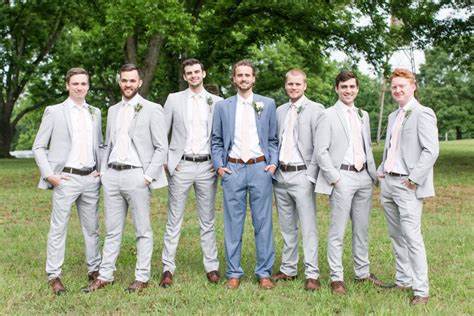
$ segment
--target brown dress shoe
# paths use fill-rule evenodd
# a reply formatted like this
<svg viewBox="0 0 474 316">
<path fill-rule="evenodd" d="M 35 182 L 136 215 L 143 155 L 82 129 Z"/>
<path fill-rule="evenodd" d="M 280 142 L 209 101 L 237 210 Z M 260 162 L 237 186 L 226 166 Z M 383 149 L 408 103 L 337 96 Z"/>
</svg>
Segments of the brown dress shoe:
<svg viewBox="0 0 474 316">
<path fill-rule="evenodd" d="M 148 287 L 148 282 L 143 282 L 136 280 L 129 286 L 129 287 L 124 290 L 128 292 L 128 293 L 132 293 L 136 292 L 137 293 L 141 292 L 146 288 Z"/>
<path fill-rule="evenodd" d="M 211 271 L 206 274 L 209 281 L 210 282 L 216 284 L 220 281 L 221 278 L 218 271 L 214 270 L 215 271 Z"/>
<path fill-rule="evenodd" d="M 171 286 L 173 282 L 173 276 L 171 272 L 169 271 L 165 271 L 163 274 L 160 282 L 159 285 L 164 288 L 167 288 Z"/>
<path fill-rule="evenodd" d="M 428 303 L 429 297 L 415 296 L 414 296 L 410 302 L 410 306 L 422 305 L 426 305 Z"/>
<path fill-rule="evenodd" d="M 96 280 L 99 275 L 99 271 L 94 271 L 89 273 L 88 274 L 88 280 L 91 282 Z"/>
<path fill-rule="evenodd" d="M 346 292 L 345 286 L 343 281 L 335 281 L 331 282 L 331 292 L 334 294 L 345 294 Z"/>
<path fill-rule="evenodd" d="M 55 294 L 59 296 L 60 295 L 65 293 L 66 291 L 59 277 L 57 277 L 55 278 L 48 281 L 48 282 L 54 293 Z"/>
<path fill-rule="evenodd" d="M 396 284 L 392 284 L 388 285 L 388 288 L 392 289 L 405 290 L 411 290 L 412 288 L 408 286 L 409 287 Z"/>
<path fill-rule="evenodd" d="M 304 289 L 308 291 L 312 291 L 319 290 L 321 286 L 320 283 L 319 279 L 315 279 L 310 278 L 306 279 Z"/>
<path fill-rule="evenodd" d="M 260 288 L 267 290 L 272 289 L 275 287 L 274 283 L 272 281 L 269 277 L 264 277 L 259 279 L 259 284 Z"/>
<path fill-rule="evenodd" d="M 105 287 L 110 284 L 113 284 L 113 282 L 104 281 L 100 279 L 96 279 L 87 287 L 81 289 L 82 292 L 87 293 L 93 292 L 99 289 L 101 289 Z"/>
<path fill-rule="evenodd" d="M 390 285 L 385 283 L 377 278 L 374 274 L 370 273 L 368 277 L 364 278 L 357 278 L 356 277 L 355 282 L 358 283 L 370 282 L 376 286 L 383 288 L 389 288 L 392 286 Z"/>
<path fill-rule="evenodd" d="M 235 289 L 239 287 L 240 283 L 240 279 L 238 278 L 230 278 L 227 280 L 226 287 L 229 289 Z"/>
<path fill-rule="evenodd" d="M 292 276 L 287 275 L 280 271 L 278 273 L 272 276 L 272 279 L 277 282 L 278 281 L 289 281 L 294 280 L 298 277 L 296 275 Z"/>
</svg>

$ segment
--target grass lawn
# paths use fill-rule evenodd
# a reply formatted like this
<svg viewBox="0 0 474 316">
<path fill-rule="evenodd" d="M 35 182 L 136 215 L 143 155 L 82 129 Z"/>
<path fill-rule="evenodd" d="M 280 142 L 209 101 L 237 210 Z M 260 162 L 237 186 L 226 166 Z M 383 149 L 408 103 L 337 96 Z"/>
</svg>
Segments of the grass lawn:
<svg viewBox="0 0 474 316">
<path fill-rule="evenodd" d="M 117 265 L 116 281 L 113 286 L 92 294 L 83 294 L 78 290 L 87 284 L 83 242 L 76 211 L 72 214 L 69 225 L 65 260 L 62 279 L 68 291 L 66 295 L 56 297 L 47 285 L 45 271 L 46 240 L 49 227 L 51 192 L 36 189 L 39 173 L 32 159 L 0 160 L 0 314 L 130 314 L 143 313 L 188 314 L 320 314 L 324 315 L 341 314 L 357 315 L 364 314 L 403 315 L 407 314 L 474 315 L 474 140 L 441 143 L 441 154 L 435 167 L 436 197 L 424 201 L 423 230 L 429 263 L 431 298 L 427 306 L 411 308 L 407 305 L 412 293 L 395 290 L 381 290 L 365 284 L 359 285 L 353 282 L 349 225 L 346 232 L 344 259 L 345 277 L 348 294 L 339 298 L 330 294 L 326 252 L 329 217 L 327 196 L 318 196 L 318 226 L 320 234 L 319 259 L 321 274 L 322 290 L 311 294 L 303 290 L 304 271 L 300 262 L 299 278 L 295 281 L 279 283 L 275 289 L 270 291 L 260 290 L 254 277 L 255 252 L 251 219 L 247 216 L 243 245 L 242 265 L 246 274 L 239 289 L 227 290 L 223 283 L 216 286 L 207 283 L 203 269 L 197 220 L 193 206 L 195 197 L 190 195 L 178 250 L 175 283 L 169 290 L 158 287 L 161 271 L 161 254 L 166 215 L 167 188 L 154 191 L 152 196 L 152 219 L 155 238 L 151 286 L 141 294 L 126 294 L 123 289 L 133 281 L 135 261 L 135 241 L 133 229 L 129 216 Z M 388 283 L 394 280 L 394 260 L 385 220 L 378 198 L 379 188 L 375 192 L 370 228 L 370 245 L 371 271 Z M 221 275 L 225 272 L 223 247 L 222 193 L 219 188 L 216 207 L 218 245 Z M 276 252 L 274 272 L 278 271 L 281 255 L 282 241 L 274 207 L 274 225 Z M 376 162 L 380 162 L 382 147 L 375 147 Z M 101 201 L 101 238 L 104 234 L 103 205 Z M 300 245 L 300 261 L 302 252 Z"/>
</svg>

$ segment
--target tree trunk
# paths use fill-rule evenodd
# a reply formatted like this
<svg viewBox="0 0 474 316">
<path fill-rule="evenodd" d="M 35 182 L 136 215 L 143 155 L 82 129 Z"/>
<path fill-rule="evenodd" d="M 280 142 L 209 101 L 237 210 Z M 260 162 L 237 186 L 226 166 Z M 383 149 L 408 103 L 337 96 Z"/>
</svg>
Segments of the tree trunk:
<svg viewBox="0 0 474 316">
<path fill-rule="evenodd" d="M 14 131 L 14 129 L 8 121 L 6 121 L 6 123 L 3 119 L 2 122 L 0 130 L 0 158 L 12 158 L 12 156 L 10 153 L 11 147 L 11 143 L 13 139 Z"/>
<path fill-rule="evenodd" d="M 457 140 L 461 140 L 462 138 L 462 131 L 460 127 L 456 127 L 456 138 Z"/>
</svg>

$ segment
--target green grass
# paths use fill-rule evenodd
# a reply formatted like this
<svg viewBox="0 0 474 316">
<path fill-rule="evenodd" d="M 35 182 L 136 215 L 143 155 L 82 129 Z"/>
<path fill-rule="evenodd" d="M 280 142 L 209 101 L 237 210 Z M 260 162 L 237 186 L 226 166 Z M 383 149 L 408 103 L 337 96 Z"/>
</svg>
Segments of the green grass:
<svg viewBox="0 0 474 316">
<path fill-rule="evenodd" d="M 167 189 L 153 191 L 152 218 L 155 238 L 151 285 L 143 294 L 126 294 L 123 290 L 134 279 L 135 251 L 134 233 L 129 217 L 117 266 L 115 286 L 87 295 L 78 290 L 87 283 L 83 251 L 83 241 L 75 209 L 69 224 L 65 263 L 63 267 L 63 280 L 68 291 L 66 295 L 58 297 L 53 295 L 47 284 L 44 270 L 47 234 L 49 226 L 51 192 L 35 189 L 39 175 L 33 160 L 0 160 L 0 314 L 135 314 L 139 313 L 192 314 L 315 314 L 330 315 L 335 314 L 356 315 L 365 314 L 388 315 L 422 314 L 453 315 L 474 315 L 474 246 L 474 140 L 441 143 L 441 153 L 435 168 L 437 197 L 426 200 L 423 217 L 423 231 L 429 259 L 431 298 L 428 305 L 415 308 L 408 307 L 410 292 L 377 289 L 369 285 L 354 284 L 350 248 L 350 227 L 347 227 L 344 258 L 345 276 L 348 294 L 341 297 L 332 296 L 329 290 L 328 269 L 326 258 L 327 233 L 329 217 L 327 196 L 318 196 L 318 226 L 320 234 L 319 261 L 321 271 L 322 291 L 308 293 L 303 290 L 304 274 L 301 263 L 297 281 L 280 283 L 271 291 L 260 290 L 253 275 L 255 252 L 251 220 L 247 215 L 244 239 L 242 264 L 246 275 L 239 289 L 232 291 L 225 289 L 224 283 L 214 286 L 208 283 L 203 270 L 197 220 L 193 207 L 194 197 L 190 196 L 178 251 L 175 283 L 169 290 L 158 287 L 161 270 L 161 254 L 166 215 Z M 371 271 L 384 281 L 393 281 L 394 261 L 385 221 L 378 199 L 379 188 L 374 193 L 374 206 L 371 217 L 370 236 Z M 221 263 L 220 272 L 225 273 L 223 248 L 222 194 L 219 188 L 216 208 L 219 257 Z M 275 273 L 279 267 L 282 243 L 274 208 L 274 225 L 276 252 Z M 375 147 L 376 162 L 380 161 L 382 147 Z M 103 207 L 101 202 L 101 230 L 103 239 Z"/>
</svg>

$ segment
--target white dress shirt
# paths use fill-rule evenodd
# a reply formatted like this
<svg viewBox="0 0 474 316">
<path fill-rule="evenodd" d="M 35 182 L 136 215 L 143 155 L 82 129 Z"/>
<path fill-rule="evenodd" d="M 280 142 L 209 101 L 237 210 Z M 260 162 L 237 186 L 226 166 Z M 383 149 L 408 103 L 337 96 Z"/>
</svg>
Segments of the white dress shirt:
<svg viewBox="0 0 474 316">
<path fill-rule="evenodd" d="M 399 136 L 398 139 L 395 158 L 394 164 L 392 172 L 401 174 L 408 175 L 409 173 L 405 166 L 402 162 L 403 162 L 403 159 L 401 153 L 401 139 Z M 402 121 L 405 121 L 407 116 L 407 111 L 411 108 L 413 103 L 415 99 L 413 97 L 411 100 L 406 103 L 403 107 L 403 109 L 405 112 L 405 116 Z M 391 132 L 392 134 L 395 128 L 396 122 L 396 120 L 392 126 Z M 402 126 L 399 131 L 400 134 L 402 130 Z M 402 125 L 403 127 L 403 122 Z"/>
<path fill-rule="evenodd" d="M 337 102 L 337 106 L 340 106 L 343 110 L 344 115 L 349 134 L 349 145 L 343 160 L 343 164 L 350 165 L 354 165 L 354 157 L 353 153 L 354 153 L 352 138 L 351 131 L 351 119 L 352 111 L 354 110 L 357 117 L 356 121 L 361 132 L 358 136 L 362 145 L 364 151 L 364 142 L 362 134 L 363 130 L 362 122 L 362 118 L 360 118 L 358 110 L 353 103 L 350 107 L 338 100 Z M 366 155 L 363 151 L 363 158 L 364 164 L 366 161 Z"/>
<path fill-rule="evenodd" d="M 66 101 L 66 105 L 70 110 L 71 121 L 72 125 L 71 146 L 71 150 L 68 156 L 65 166 L 78 169 L 88 168 L 92 168 L 96 165 L 93 152 L 93 118 L 89 110 L 89 106 L 85 102 L 80 105 L 76 105 L 69 97 Z M 83 166 L 80 161 L 80 154 L 81 142 L 80 138 L 81 130 L 81 111 L 83 111 L 86 127 L 87 147 L 86 162 Z"/>
<path fill-rule="evenodd" d="M 198 98 L 200 121 L 200 142 L 198 155 L 210 155 L 210 138 L 208 132 L 208 118 L 210 110 L 210 106 L 207 104 L 207 100 L 205 90 L 204 90 L 199 93 L 194 95 L 190 90 L 188 94 L 187 107 L 187 122 L 185 122 L 188 132 L 186 142 L 184 149 L 184 153 L 187 155 L 193 155 L 192 145 L 193 139 L 193 108 L 195 105 L 193 98 L 197 94 Z"/>
<path fill-rule="evenodd" d="M 297 118 L 294 124 L 293 139 L 294 137 L 293 147 L 291 150 L 291 158 L 288 164 L 291 165 L 301 165 L 305 163 L 302 157 L 298 148 L 298 122 L 299 116 L 298 111 L 300 113 L 302 105 L 307 98 L 303 95 L 293 104 L 296 108 L 297 114 Z M 285 129 L 287 128 L 290 115 L 289 114 L 292 104 L 289 100 L 290 105 L 289 109 L 284 121 L 284 125 Z M 282 134 L 281 144 L 280 148 L 283 149 L 286 144 L 286 139 L 285 134 L 286 130 L 284 130 Z"/>
<path fill-rule="evenodd" d="M 235 129 L 234 140 L 232 148 L 229 154 L 229 156 L 233 158 L 240 159 L 241 157 L 241 146 L 242 142 L 241 138 L 242 120 L 244 106 L 251 109 L 251 114 L 248 121 L 245 125 L 246 125 L 249 131 L 249 139 L 246 141 L 250 142 L 250 154 L 251 158 L 255 158 L 264 155 L 262 150 L 259 144 L 259 140 L 257 128 L 256 123 L 256 114 L 254 110 L 252 105 L 253 99 L 253 93 L 246 99 L 237 94 L 236 116 L 235 121 Z"/>
</svg>

